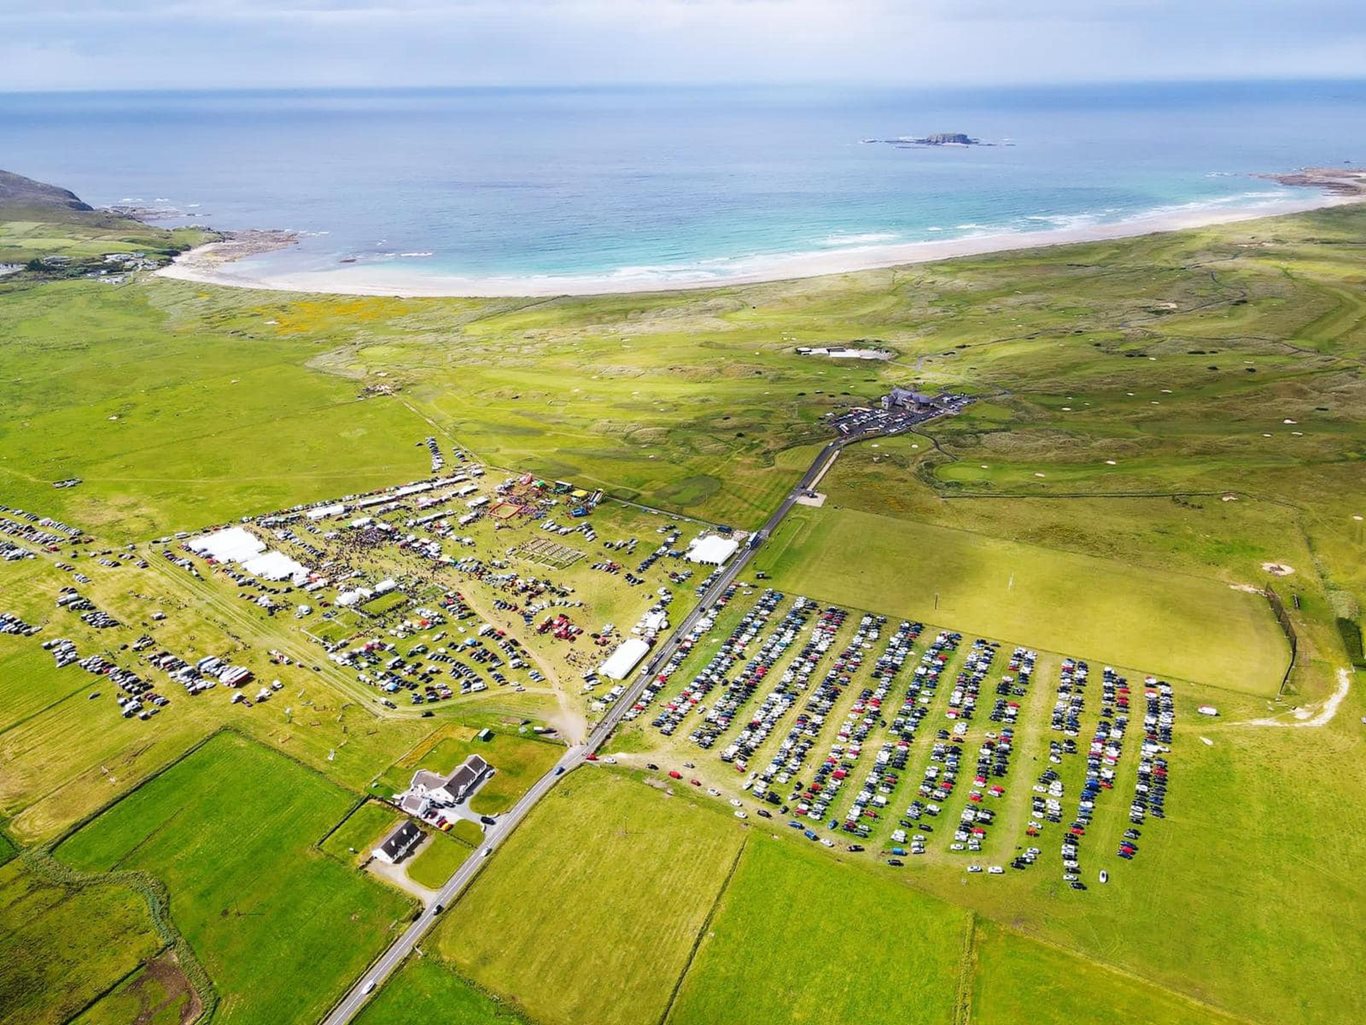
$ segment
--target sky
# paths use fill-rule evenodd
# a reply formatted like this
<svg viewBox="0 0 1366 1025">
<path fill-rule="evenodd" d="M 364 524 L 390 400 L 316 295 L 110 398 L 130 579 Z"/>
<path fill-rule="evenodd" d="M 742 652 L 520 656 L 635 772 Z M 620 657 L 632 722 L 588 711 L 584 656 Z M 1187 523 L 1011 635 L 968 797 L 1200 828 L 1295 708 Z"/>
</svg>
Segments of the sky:
<svg viewBox="0 0 1366 1025">
<path fill-rule="evenodd" d="M 443 0 L 0 0 L 0 90 L 615 84 L 840 82 L 891 85 L 1042 83 L 1165 80 L 1360 77 L 1366 67 L 1366 3 L 1361 0 Z"/>
</svg>

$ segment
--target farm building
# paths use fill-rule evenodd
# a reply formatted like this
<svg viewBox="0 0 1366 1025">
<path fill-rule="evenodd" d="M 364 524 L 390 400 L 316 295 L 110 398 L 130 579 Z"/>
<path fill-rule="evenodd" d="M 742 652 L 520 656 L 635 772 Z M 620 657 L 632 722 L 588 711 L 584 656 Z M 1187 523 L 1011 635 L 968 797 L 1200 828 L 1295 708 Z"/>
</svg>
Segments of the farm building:
<svg viewBox="0 0 1366 1025">
<path fill-rule="evenodd" d="M 601 676 L 614 680 L 623 680 L 630 674 L 645 656 L 649 649 L 648 643 L 641 638 L 629 638 L 621 643 L 612 654 L 600 667 L 598 671 Z"/>
<path fill-rule="evenodd" d="M 378 846 L 372 852 L 374 858 L 388 864 L 396 864 L 411 853 L 421 841 L 424 835 L 417 825 L 409 821 L 404 821 Z"/>
<path fill-rule="evenodd" d="M 689 545 L 686 558 L 692 562 L 719 566 L 724 564 L 739 548 L 739 541 L 717 535 L 705 535 L 692 541 Z"/>
</svg>

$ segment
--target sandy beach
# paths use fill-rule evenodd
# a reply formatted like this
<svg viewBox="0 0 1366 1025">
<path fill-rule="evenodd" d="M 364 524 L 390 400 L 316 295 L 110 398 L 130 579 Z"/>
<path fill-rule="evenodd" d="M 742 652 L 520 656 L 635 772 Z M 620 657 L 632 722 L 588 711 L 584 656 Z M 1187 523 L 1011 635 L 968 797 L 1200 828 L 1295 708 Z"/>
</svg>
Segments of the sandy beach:
<svg viewBox="0 0 1366 1025">
<path fill-rule="evenodd" d="M 987 234 L 933 241 L 849 247 L 831 250 L 747 257 L 717 263 L 716 269 L 635 268 L 607 274 L 504 277 L 449 275 L 389 264 L 348 264 L 325 270 L 266 274 L 238 261 L 291 244 L 281 232 L 238 233 L 230 243 L 213 243 L 190 251 L 155 273 L 163 277 L 222 286 L 308 293 L 410 297 L 537 297 L 675 291 L 808 278 L 909 265 L 959 257 L 1116 239 L 1251 220 L 1360 202 L 1360 194 L 1320 193 L 1244 207 L 1195 207 L 1107 223 L 1039 231 Z"/>
</svg>

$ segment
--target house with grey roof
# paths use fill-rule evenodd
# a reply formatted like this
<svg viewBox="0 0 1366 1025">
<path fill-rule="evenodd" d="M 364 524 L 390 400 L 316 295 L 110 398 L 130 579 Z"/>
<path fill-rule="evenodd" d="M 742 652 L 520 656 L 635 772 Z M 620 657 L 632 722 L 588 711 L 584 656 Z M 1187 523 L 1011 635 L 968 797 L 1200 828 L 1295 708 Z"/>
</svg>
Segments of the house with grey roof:
<svg viewBox="0 0 1366 1025">
<path fill-rule="evenodd" d="M 424 834 L 416 824 L 409 820 L 405 820 L 378 846 L 372 852 L 373 858 L 388 864 L 396 864 L 408 856 L 422 841 Z"/>
</svg>

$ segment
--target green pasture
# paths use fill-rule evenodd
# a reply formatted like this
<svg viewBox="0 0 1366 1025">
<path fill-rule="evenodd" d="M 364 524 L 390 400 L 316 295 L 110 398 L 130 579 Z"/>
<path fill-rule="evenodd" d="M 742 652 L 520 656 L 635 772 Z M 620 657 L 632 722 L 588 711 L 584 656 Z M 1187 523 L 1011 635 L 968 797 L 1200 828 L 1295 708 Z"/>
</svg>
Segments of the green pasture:
<svg viewBox="0 0 1366 1025">
<path fill-rule="evenodd" d="M 445 884 L 465 860 L 474 853 L 471 847 L 450 835 L 439 831 L 433 831 L 432 835 L 413 858 L 405 863 L 408 877 L 415 882 L 430 889 L 438 889 Z"/>
<path fill-rule="evenodd" d="M 755 566 L 770 573 L 776 586 L 858 608 L 873 606 L 888 614 L 950 624 L 962 633 L 997 637 L 1112 664 L 1141 666 L 1147 672 L 1255 694 L 1275 694 L 1289 659 L 1289 650 L 1264 598 L 1210 579 L 1138 568 L 1115 561 L 1016 543 L 987 536 L 849 510 L 799 508 L 760 553 Z"/>
<path fill-rule="evenodd" d="M 413 957 L 408 960 L 362 1010 L 356 1021 L 358 1025 L 412 1025 L 416 1022 L 440 1021 L 464 1025 L 526 1025 L 530 1021 L 510 1005 L 484 992 L 436 959 L 428 957 Z"/>
<path fill-rule="evenodd" d="M 822 851 L 808 851 L 772 840 L 760 829 L 751 840 L 703 938 L 667 1021 L 672 1025 L 701 1025 L 721 1021 L 737 1025 L 838 1022 L 859 1025 L 893 1021 L 929 1025 L 952 1024 L 970 916 L 950 905 L 915 893 L 860 866 L 836 864 Z"/>
<path fill-rule="evenodd" d="M 322 842 L 321 849 L 326 853 L 348 864 L 355 865 L 368 858 L 372 850 L 403 817 L 395 808 L 373 801 L 366 801 L 349 814 Z"/>
<path fill-rule="evenodd" d="M 1201 1003 L 1184 998 L 1149 984 L 1137 976 L 1122 975 L 1098 963 L 1024 938 L 993 925 L 981 924 L 975 935 L 971 1020 L 980 1025 L 1015 1025 L 1026 1021 L 1040 1025 L 1074 1025 L 1081 1022 L 1141 1021 L 1146 1025 L 1232 1025 L 1239 1020 Z"/>
<path fill-rule="evenodd" d="M 60 883 L 48 880 L 20 859 L 0 867 L 0 937 L 4 938 L 5 957 L 0 958 L 0 1021 L 17 1025 L 61 1025 L 162 948 L 144 897 L 123 885 Z"/>
<path fill-rule="evenodd" d="M 686 966 L 696 937 L 721 889 L 745 836 L 737 823 L 680 797 L 674 798 L 601 769 L 585 768 L 566 778 L 515 833 L 457 905 L 446 912 L 432 948 L 474 982 L 511 1000 L 544 1025 L 590 1021 L 608 1025 L 625 1025 L 658 1020 L 668 1005 L 674 984 Z"/>
<path fill-rule="evenodd" d="M 74 1021 L 72 1025 L 185 1025 L 196 1020 L 203 1005 L 170 955 L 166 954 L 140 968 L 111 991 L 104 995 Z"/>
<path fill-rule="evenodd" d="M 171 916 L 207 969 L 220 998 L 216 1021 L 268 1023 L 317 1019 L 387 941 L 391 929 L 406 921 L 410 904 L 399 895 L 311 848 L 347 812 L 354 798 L 315 773 L 244 738 L 224 733 L 133 792 L 63 843 L 56 852 L 62 861 L 88 873 L 137 868 L 165 883 L 171 894 Z"/>
</svg>

